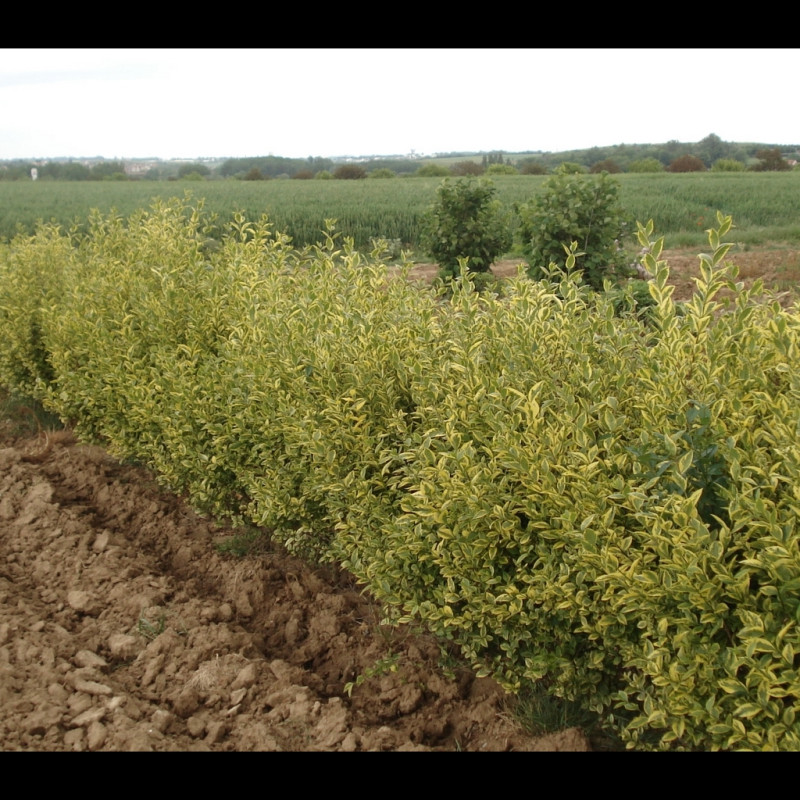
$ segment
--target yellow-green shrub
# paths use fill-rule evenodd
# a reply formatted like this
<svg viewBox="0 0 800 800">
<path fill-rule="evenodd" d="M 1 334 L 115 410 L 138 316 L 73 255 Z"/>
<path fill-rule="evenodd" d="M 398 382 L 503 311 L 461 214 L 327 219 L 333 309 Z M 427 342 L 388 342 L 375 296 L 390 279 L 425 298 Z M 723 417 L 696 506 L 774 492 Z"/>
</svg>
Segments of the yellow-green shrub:
<svg viewBox="0 0 800 800">
<path fill-rule="evenodd" d="M 43 309 L 59 302 L 62 290 L 62 273 L 73 257 L 72 231 L 64 232 L 59 225 L 39 223 L 33 236 L 18 234 L 4 250 L 0 263 L 0 327 L 3 345 L 0 349 L 0 383 L 24 396 L 39 397 L 54 376 L 48 350 L 43 340 L 42 323 Z"/>
<path fill-rule="evenodd" d="M 797 375 L 800 314 L 755 299 L 762 287 L 745 290 L 725 264 L 728 217 L 709 236 L 712 254 L 700 258 L 696 297 L 678 314 L 652 226 L 642 229 L 654 303 L 647 320 L 616 311 L 612 300 L 587 288 L 574 273 L 533 282 L 520 275 L 499 295 L 478 294 L 465 271 L 448 299 L 420 288 L 328 234 L 318 246 L 298 251 L 263 218 L 255 224 L 236 214 L 218 250 L 205 251 L 203 211 L 173 200 L 124 219 L 94 215 L 83 239 L 49 229 L 16 244 L 2 266 L 0 330 L 27 359 L 22 368 L 6 357 L 0 377 L 14 388 L 33 387 L 84 435 L 105 441 L 117 454 L 142 460 L 199 509 L 268 527 L 292 552 L 345 565 L 373 593 L 393 620 L 415 620 L 457 643 L 477 667 L 514 689 L 529 681 L 543 681 L 551 693 L 599 710 L 632 746 L 686 749 L 799 749 L 795 708 L 800 692 L 800 559 L 797 520 L 800 509 L 800 380 Z M 44 265 L 54 256 L 59 264 L 41 300 L 19 272 L 25 264 Z M 40 329 L 34 342 L 24 316 L 8 312 L 21 297 Z M 718 300 L 727 286 L 733 300 Z"/>
</svg>

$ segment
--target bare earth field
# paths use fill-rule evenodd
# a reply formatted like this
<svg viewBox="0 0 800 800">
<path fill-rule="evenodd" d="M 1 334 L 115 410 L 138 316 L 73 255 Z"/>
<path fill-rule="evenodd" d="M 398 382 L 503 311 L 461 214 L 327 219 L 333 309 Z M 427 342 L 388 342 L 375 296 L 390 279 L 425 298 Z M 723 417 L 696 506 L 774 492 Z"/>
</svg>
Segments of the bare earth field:
<svg viewBox="0 0 800 800">
<path fill-rule="evenodd" d="M 790 305 L 793 298 L 800 298 L 800 251 L 777 246 L 742 252 L 732 248 L 725 261 L 735 263 L 739 268 L 738 281 L 742 281 L 748 288 L 757 278 L 762 278 L 766 287 L 772 287 L 782 291 L 781 303 L 785 306 Z M 680 301 L 690 299 L 695 287 L 694 277 L 698 276 L 699 258 L 697 249 L 691 249 L 663 251 L 660 260 L 666 260 L 670 268 L 670 283 L 675 286 L 673 300 Z M 501 260 L 492 266 L 492 272 L 499 278 L 516 276 L 520 264 L 524 263 L 522 259 Z M 410 279 L 430 281 L 437 275 L 438 267 L 434 264 L 417 264 L 410 272 Z"/>
<path fill-rule="evenodd" d="M 490 679 L 478 679 L 453 656 L 444 659 L 438 642 L 420 632 L 382 627 L 378 611 L 347 575 L 330 568 L 313 568 L 268 545 L 242 558 L 219 550 L 237 532 L 195 515 L 180 499 L 161 490 L 146 470 L 114 461 L 103 449 L 77 443 L 69 431 L 39 432 L 21 419 L 0 421 L 0 751 L 591 751 L 590 740 L 577 727 L 533 737 L 515 723 L 510 699 Z M 736 255 L 745 281 L 762 274 L 772 282 L 800 272 L 797 250 Z M 698 258 L 694 252 L 665 254 L 673 270 L 677 299 L 688 298 Z M 494 267 L 498 275 L 515 274 L 517 262 L 503 262 Z M 436 267 L 419 265 L 412 277 L 432 277 Z"/>
</svg>

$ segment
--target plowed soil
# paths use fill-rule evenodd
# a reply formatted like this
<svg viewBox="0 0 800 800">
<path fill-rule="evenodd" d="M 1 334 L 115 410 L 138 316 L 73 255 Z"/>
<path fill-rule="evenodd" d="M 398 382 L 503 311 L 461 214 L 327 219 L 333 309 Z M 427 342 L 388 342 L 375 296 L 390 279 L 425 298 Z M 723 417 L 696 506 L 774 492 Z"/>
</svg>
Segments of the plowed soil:
<svg viewBox="0 0 800 800">
<path fill-rule="evenodd" d="M 755 250 L 739 251 L 734 248 L 729 253 L 724 263 L 734 263 L 739 269 L 738 279 L 748 288 L 759 278 L 763 280 L 765 287 L 780 293 L 779 301 L 786 307 L 800 296 L 800 250 L 777 246 L 765 246 Z M 664 250 L 659 260 L 666 260 L 670 268 L 669 283 L 675 287 L 672 297 L 677 301 L 689 300 L 695 289 L 695 278 L 699 276 L 699 258 L 697 249 Z M 524 263 L 522 259 L 509 259 L 499 261 L 492 266 L 491 270 L 495 276 L 502 278 L 512 277 L 516 275 L 520 265 Z M 411 279 L 429 282 L 435 278 L 438 268 L 435 264 L 415 264 L 408 275 Z"/>
<path fill-rule="evenodd" d="M 40 431 L 25 412 L 0 422 L 0 751 L 590 751 L 592 747 L 585 733 L 575 727 L 536 736 L 525 733 L 513 716 L 511 699 L 491 680 L 478 678 L 453 655 L 446 659 L 438 642 L 422 632 L 382 627 L 378 610 L 347 574 L 306 564 L 269 545 L 239 557 L 220 547 L 239 532 L 196 515 L 178 498 L 161 490 L 147 470 L 115 461 L 102 448 L 77 443 L 69 431 Z M 762 274 L 773 283 L 799 272 L 797 250 L 737 256 L 745 280 Z M 672 266 L 677 300 L 690 296 L 697 254 L 665 254 Z M 495 265 L 497 275 L 516 274 L 518 261 Z M 420 264 L 411 277 L 431 278 L 437 268 Z"/>
<path fill-rule="evenodd" d="M 443 669 L 439 644 L 422 634 L 381 627 L 377 610 L 344 573 L 309 566 L 276 549 L 265 549 L 244 557 L 223 554 L 215 545 L 237 533 L 197 516 L 176 497 L 161 491 L 146 470 L 114 461 L 99 447 L 77 444 L 68 431 L 25 437 L 11 435 L 8 423 L 0 440 L 0 750 L 54 751 L 174 751 L 587 750 L 589 744 L 577 729 L 537 738 L 527 735 L 513 722 L 502 690 L 459 666 Z"/>
</svg>

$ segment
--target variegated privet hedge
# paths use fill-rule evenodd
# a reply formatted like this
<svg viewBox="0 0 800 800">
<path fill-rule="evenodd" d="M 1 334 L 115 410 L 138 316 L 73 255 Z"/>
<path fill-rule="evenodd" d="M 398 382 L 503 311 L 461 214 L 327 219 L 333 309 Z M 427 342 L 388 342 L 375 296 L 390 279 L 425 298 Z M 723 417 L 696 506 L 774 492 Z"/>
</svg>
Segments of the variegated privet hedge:
<svg viewBox="0 0 800 800">
<path fill-rule="evenodd" d="M 377 256 L 366 259 L 328 235 L 318 247 L 297 251 L 263 219 L 255 224 L 235 215 L 220 249 L 205 248 L 204 210 L 171 200 L 127 219 L 94 214 L 85 235 L 43 225 L 34 236 L 16 238 L 0 262 L 0 384 L 35 397 L 118 455 L 144 462 L 199 509 L 265 527 L 297 554 L 341 563 L 365 584 L 394 620 L 415 620 L 458 643 L 476 666 L 513 689 L 528 681 L 544 681 L 550 692 L 600 711 L 633 748 L 799 750 L 800 640 L 800 443 L 799 313 L 754 300 L 724 263 L 729 217 L 709 234 L 713 254 L 701 256 L 696 297 L 682 308 L 672 301 L 659 240 L 646 260 L 656 305 L 646 318 L 615 314 L 611 301 L 584 288 L 576 277 L 510 280 L 502 297 L 476 294 L 466 278 L 448 300 L 405 280 L 391 278 Z M 718 299 L 726 284 L 732 291 L 727 305 Z"/>
</svg>

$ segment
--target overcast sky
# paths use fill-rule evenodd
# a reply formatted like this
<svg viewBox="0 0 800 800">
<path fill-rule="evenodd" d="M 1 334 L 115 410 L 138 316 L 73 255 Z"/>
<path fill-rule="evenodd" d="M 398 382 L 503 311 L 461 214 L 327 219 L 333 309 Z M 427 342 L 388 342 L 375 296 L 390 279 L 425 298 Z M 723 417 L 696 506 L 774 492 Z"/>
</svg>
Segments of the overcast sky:
<svg viewBox="0 0 800 800">
<path fill-rule="evenodd" d="M 0 49 L 0 159 L 61 157 L 162 158 L 238 157 L 272 155 L 284 157 L 429 154 L 462 151 L 560 151 L 626 143 L 696 142 L 713 132 L 725 141 L 800 144 L 800 110 L 795 83 L 800 70 L 800 49 L 105 49 L 12 49 Z"/>
</svg>

